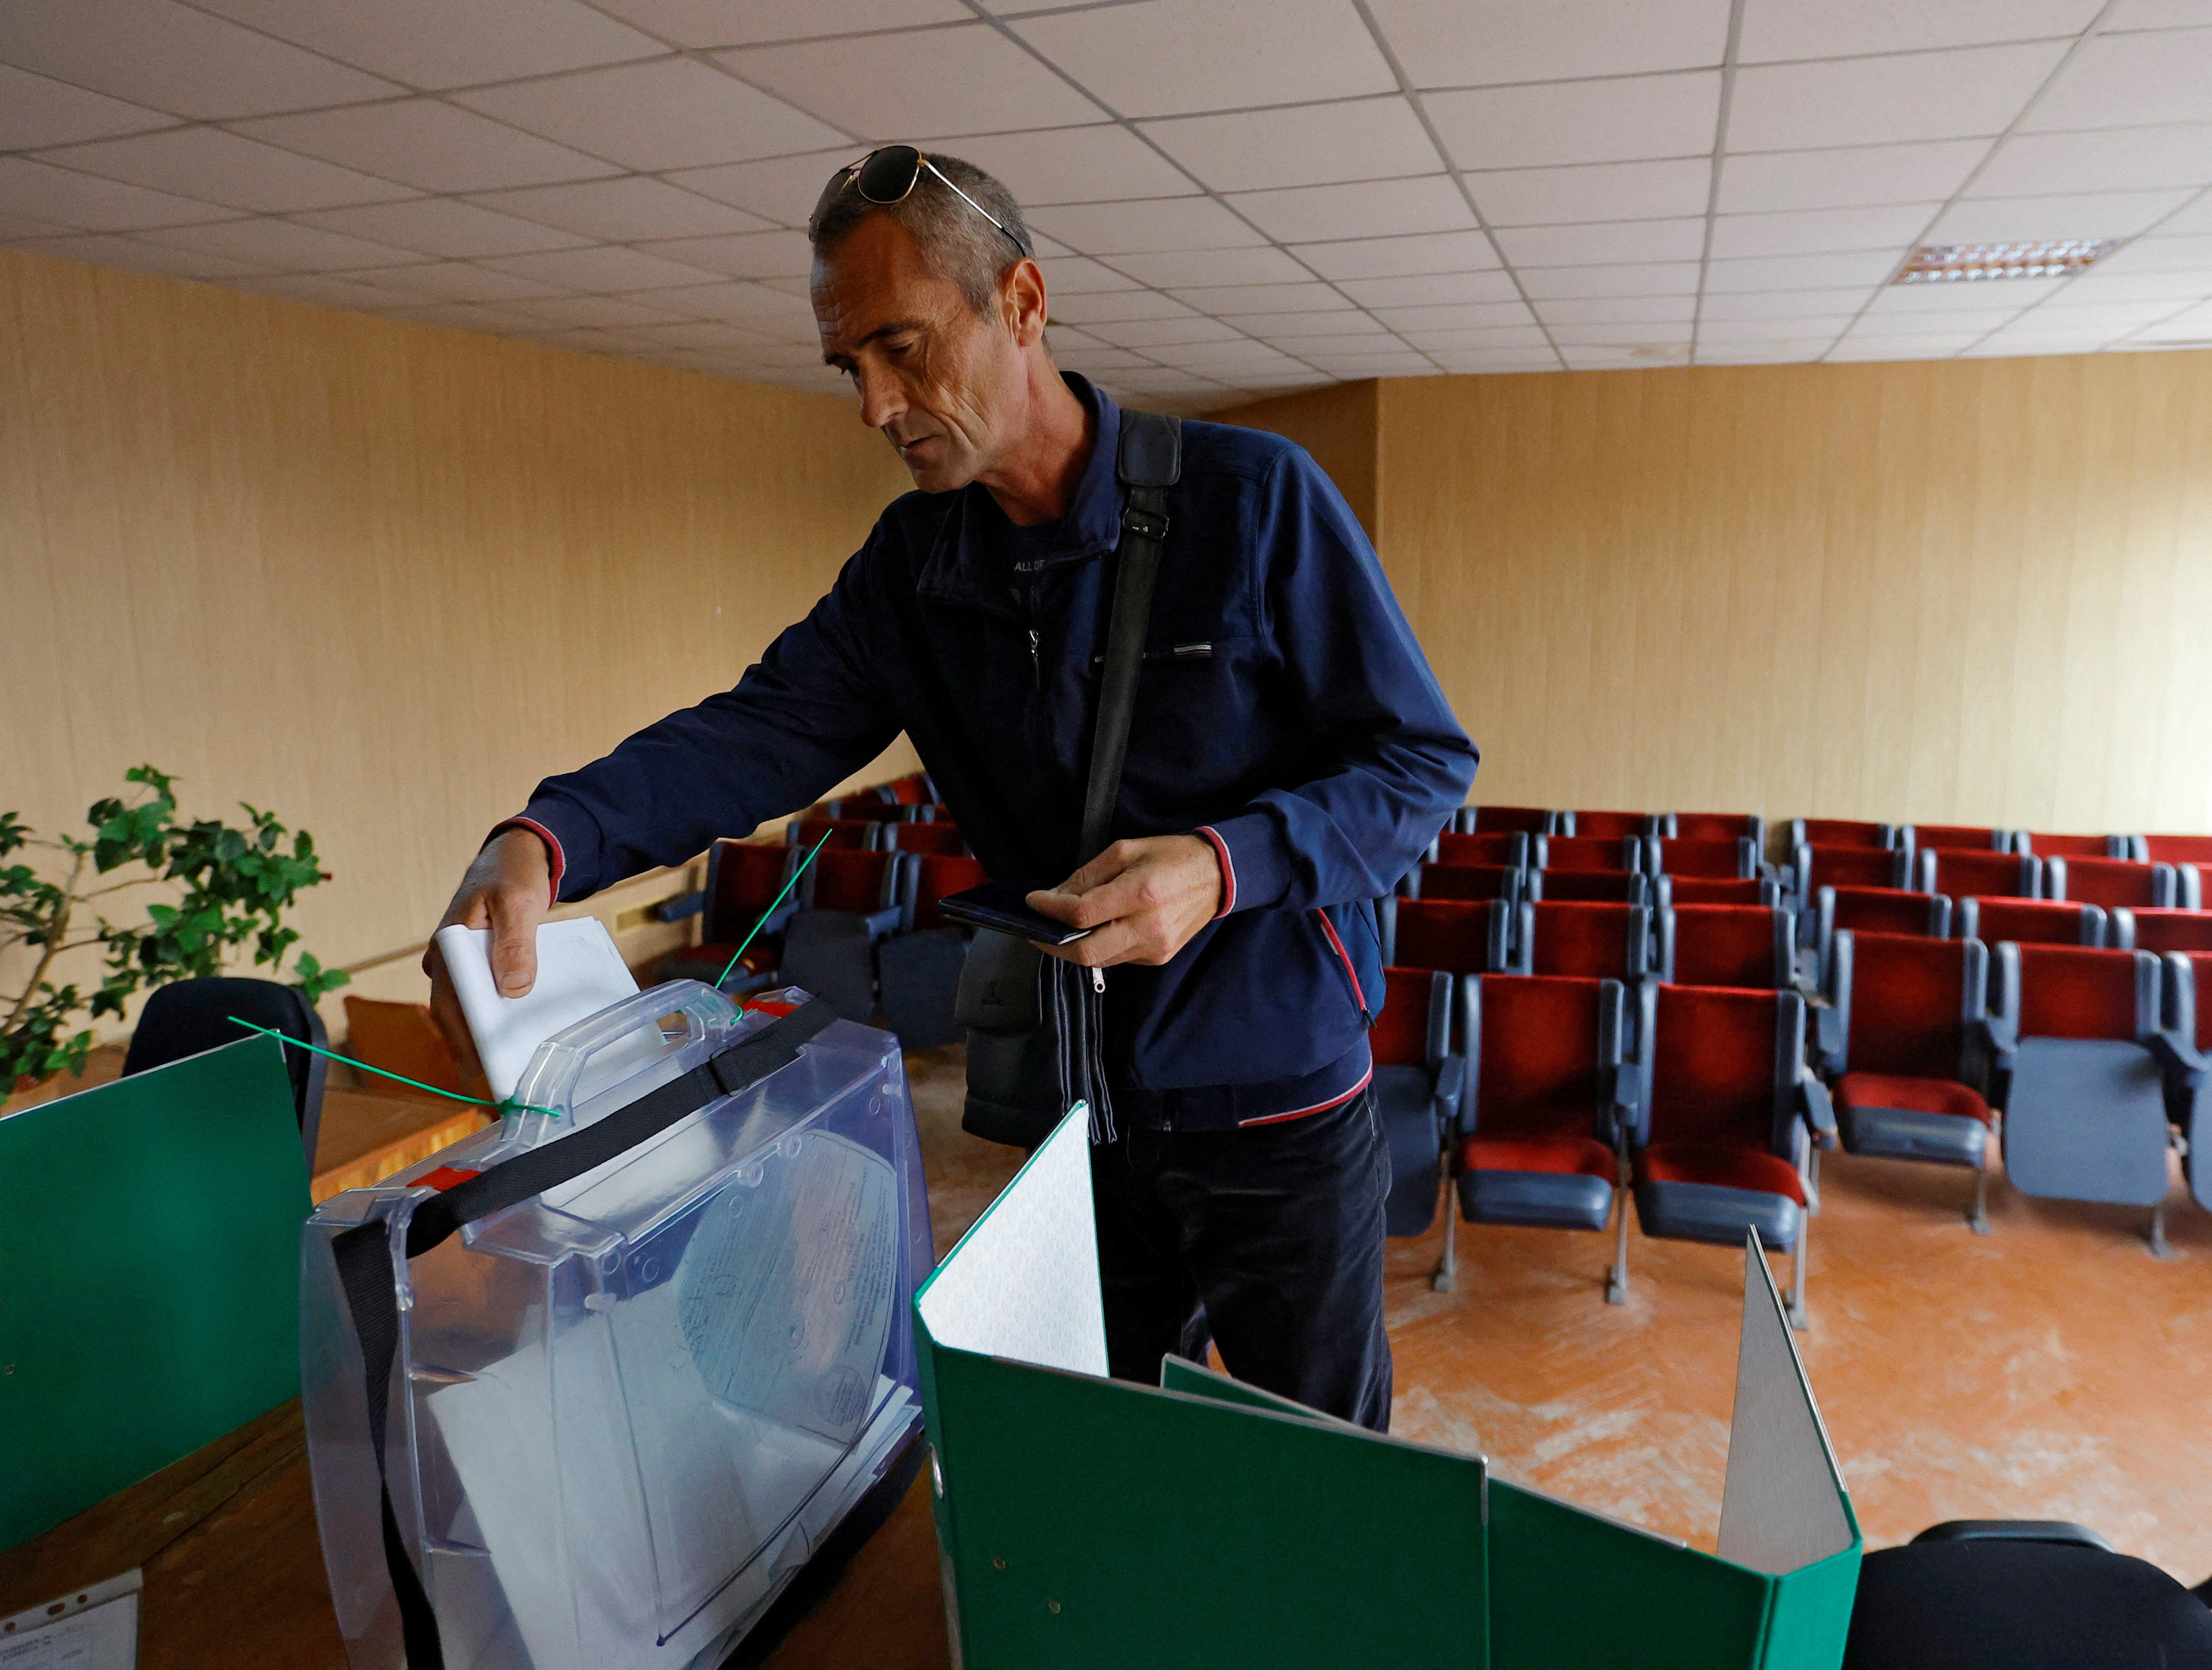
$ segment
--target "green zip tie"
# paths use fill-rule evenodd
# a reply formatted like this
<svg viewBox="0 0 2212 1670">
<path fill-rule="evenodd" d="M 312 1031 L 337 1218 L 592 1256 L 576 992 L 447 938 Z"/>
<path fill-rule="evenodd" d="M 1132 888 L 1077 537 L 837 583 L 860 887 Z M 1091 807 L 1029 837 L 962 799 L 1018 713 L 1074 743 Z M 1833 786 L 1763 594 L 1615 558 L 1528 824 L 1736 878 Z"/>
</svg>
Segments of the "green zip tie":
<svg viewBox="0 0 2212 1670">
<path fill-rule="evenodd" d="M 362 1071 L 392 1079 L 431 1094 L 466 1103 L 494 1108 L 500 1113 L 538 1112 L 556 1119 L 562 1116 L 557 1111 L 534 1104 L 520 1103 L 510 1097 L 497 1102 L 448 1090 L 350 1058 L 327 1048 L 292 1037 L 287 1034 L 249 1023 L 232 1015 L 228 1019 L 248 1031 L 278 1039 L 280 1044 L 300 1048 Z"/>
<path fill-rule="evenodd" d="M 829 841 L 835 830 L 827 830 L 810 851 L 738 947 L 714 983 L 717 992 L 738 964 L 744 952 L 796 884 L 815 857 Z"/>
</svg>

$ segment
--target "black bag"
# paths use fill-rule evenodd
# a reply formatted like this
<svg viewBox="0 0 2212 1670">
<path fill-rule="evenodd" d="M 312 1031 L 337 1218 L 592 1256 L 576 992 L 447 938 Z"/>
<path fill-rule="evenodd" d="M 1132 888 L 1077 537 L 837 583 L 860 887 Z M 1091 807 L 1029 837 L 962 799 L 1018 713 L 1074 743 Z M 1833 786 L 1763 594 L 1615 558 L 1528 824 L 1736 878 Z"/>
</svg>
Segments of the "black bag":
<svg viewBox="0 0 2212 1670">
<path fill-rule="evenodd" d="M 1110 1140 L 1112 1127 L 1101 1054 L 1103 983 L 1091 971 L 1046 956 L 1030 941 L 981 929 L 969 949 L 956 999 L 955 1017 L 968 1034 L 967 1091 L 962 1127 L 974 1136 L 1024 1148 L 1036 1148 L 1077 1100 L 1091 1104 L 1093 1140 Z M 1083 863 L 1109 845 L 1155 580 L 1169 523 L 1166 491 L 1180 477 L 1180 421 L 1173 417 L 1122 410 L 1116 475 L 1126 490 L 1119 557 L 1080 836 Z"/>
</svg>

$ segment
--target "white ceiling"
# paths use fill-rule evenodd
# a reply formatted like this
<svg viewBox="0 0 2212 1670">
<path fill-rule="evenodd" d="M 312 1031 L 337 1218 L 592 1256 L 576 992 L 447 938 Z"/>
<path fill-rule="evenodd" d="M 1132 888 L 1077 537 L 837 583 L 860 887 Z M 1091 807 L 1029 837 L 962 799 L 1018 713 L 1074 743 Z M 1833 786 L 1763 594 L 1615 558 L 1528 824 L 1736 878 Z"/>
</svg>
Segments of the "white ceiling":
<svg viewBox="0 0 2212 1670">
<path fill-rule="evenodd" d="M 1039 233 L 1061 361 L 1139 402 L 1198 409 L 1251 393 L 1370 375 L 2131 350 L 2212 343 L 2212 0 L 21 0 L 0 6 L 0 242 L 336 307 L 802 387 L 828 388 L 805 299 L 805 218 L 830 170 L 873 143 L 908 139 L 969 158 L 1006 180 Z M 1888 288 L 1904 253 L 1920 242 L 2108 237 L 2126 241 L 2073 279 Z"/>
</svg>

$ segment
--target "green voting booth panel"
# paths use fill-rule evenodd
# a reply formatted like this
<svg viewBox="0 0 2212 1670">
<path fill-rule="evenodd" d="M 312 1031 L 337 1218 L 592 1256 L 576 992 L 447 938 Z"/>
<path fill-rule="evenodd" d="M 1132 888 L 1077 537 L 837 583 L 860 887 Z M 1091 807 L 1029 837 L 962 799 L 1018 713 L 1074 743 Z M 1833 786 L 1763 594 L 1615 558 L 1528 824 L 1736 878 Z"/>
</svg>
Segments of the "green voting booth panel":
<svg viewBox="0 0 2212 1670">
<path fill-rule="evenodd" d="M 1042 1147 L 916 1296 L 916 1314 L 949 1612 L 964 1670 L 1054 1670 L 1138 1664 L 1224 1670 L 1413 1664 L 1457 1670 L 1835 1670 L 1842 1657 L 1861 1548 L 1857 1527 L 1763 1255 L 1747 1248 L 1743 1337 L 1718 1555 L 1486 1476 L 1484 1461 L 1370 1433 L 1194 1364 L 1167 1359 L 1158 1389 L 1106 1380 L 1085 1120 L 1079 1108 Z"/>
<path fill-rule="evenodd" d="M 290 1083 L 276 1041 L 255 1037 L 0 1120 L 0 1549 L 16 1545 L 298 1394 L 297 1243 L 310 1205 Z"/>
</svg>

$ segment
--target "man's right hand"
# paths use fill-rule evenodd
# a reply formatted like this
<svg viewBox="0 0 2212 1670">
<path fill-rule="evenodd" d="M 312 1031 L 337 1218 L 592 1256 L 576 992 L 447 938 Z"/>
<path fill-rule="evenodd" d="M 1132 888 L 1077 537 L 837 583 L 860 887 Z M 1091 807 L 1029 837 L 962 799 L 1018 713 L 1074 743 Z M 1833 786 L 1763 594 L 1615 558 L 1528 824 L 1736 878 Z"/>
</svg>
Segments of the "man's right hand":
<svg viewBox="0 0 2212 1670">
<path fill-rule="evenodd" d="M 490 930 L 490 962 L 500 993 L 509 999 L 526 995 L 535 983 L 535 931 L 550 907 L 550 861 L 544 842 L 527 829 L 509 828 L 486 844 L 468 869 L 439 926 L 459 926 Z M 465 1017 L 434 938 L 425 953 L 422 966 L 431 981 L 431 1008 L 434 1018 L 459 1059 L 472 1072 L 482 1072 Z"/>
</svg>

